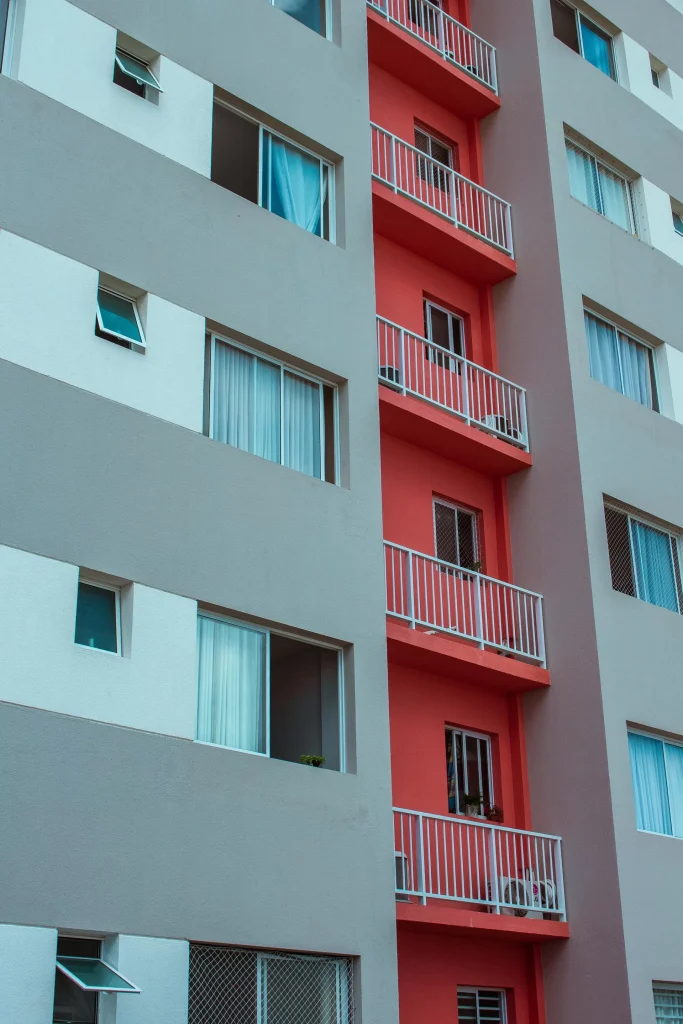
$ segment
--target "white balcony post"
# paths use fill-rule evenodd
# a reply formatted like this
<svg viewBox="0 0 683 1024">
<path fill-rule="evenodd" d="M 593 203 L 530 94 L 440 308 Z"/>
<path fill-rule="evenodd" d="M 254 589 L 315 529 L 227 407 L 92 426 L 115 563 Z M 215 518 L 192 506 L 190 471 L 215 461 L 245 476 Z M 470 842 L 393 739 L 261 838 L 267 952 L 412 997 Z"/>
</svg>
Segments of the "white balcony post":
<svg viewBox="0 0 683 1024">
<path fill-rule="evenodd" d="M 511 206 L 506 203 L 505 210 L 505 217 L 506 233 L 505 246 L 507 249 L 511 258 L 514 259 L 514 252 L 512 228 L 512 223 Z"/>
<path fill-rule="evenodd" d="M 461 364 L 462 376 L 462 397 L 463 407 L 462 411 L 465 419 L 468 425 L 471 423 L 470 410 L 469 369 L 469 364 L 466 359 L 462 359 Z"/>
<path fill-rule="evenodd" d="M 558 907 L 560 914 L 560 919 L 566 922 L 566 912 L 564 882 L 563 869 L 561 850 L 561 839 L 556 839 L 553 844 L 553 853 L 555 861 L 556 881 L 557 885 Z"/>
<path fill-rule="evenodd" d="M 398 192 L 396 169 L 396 149 L 398 144 L 398 140 L 393 135 L 389 135 L 390 143 L 390 178 L 392 187 L 394 192 Z"/>
<path fill-rule="evenodd" d="M 519 394 L 518 398 L 520 414 L 520 426 L 522 435 L 522 439 L 526 449 L 528 450 L 529 446 L 528 425 L 527 416 L 526 395 L 526 391 L 522 390 Z"/>
<path fill-rule="evenodd" d="M 402 394 L 406 394 L 405 356 L 406 336 L 405 329 L 401 327 L 400 332 L 399 363 L 399 382 Z"/>
<path fill-rule="evenodd" d="M 493 826 L 489 826 L 490 844 L 490 864 L 491 876 L 490 880 L 491 890 L 491 896 L 494 906 L 494 912 L 500 915 L 501 909 L 499 887 L 498 862 L 498 858 L 496 842 L 496 830 Z"/>
<path fill-rule="evenodd" d="M 419 903 L 425 906 L 427 901 L 424 856 L 424 816 L 420 812 L 417 816 L 417 826 L 418 834 L 416 848 L 418 891 Z"/>
<path fill-rule="evenodd" d="M 451 184 L 449 205 L 450 207 L 450 216 L 455 226 L 458 227 L 458 195 L 457 191 L 459 184 L 459 182 L 455 171 L 451 169 L 450 173 L 451 179 Z"/>
<path fill-rule="evenodd" d="M 439 49 L 445 59 L 446 53 L 446 35 L 444 21 L 444 13 L 442 8 L 439 8 L 438 13 L 439 37 Z"/>
<path fill-rule="evenodd" d="M 413 551 L 406 552 L 407 564 L 407 571 L 406 575 L 407 579 L 407 609 L 410 620 L 411 628 L 416 628 L 415 612 L 414 608 L 413 573 Z"/>
<path fill-rule="evenodd" d="M 482 610 L 482 600 L 481 589 L 484 584 L 484 581 L 479 574 L 474 576 L 475 590 L 475 627 L 476 637 L 479 641 L 479 648 L 483 650 L 485 646 L 483 631 Z"/>
<path fill-rule="evenodd" d="M 536 597 L 534 606 L 535 610 L 535 621 L 537 636 L 538 652 L 538 657 L 542 668 L 546 668 L 546 657 L 543 619 L 542 602 L 542 597 Z"/>
</svg>

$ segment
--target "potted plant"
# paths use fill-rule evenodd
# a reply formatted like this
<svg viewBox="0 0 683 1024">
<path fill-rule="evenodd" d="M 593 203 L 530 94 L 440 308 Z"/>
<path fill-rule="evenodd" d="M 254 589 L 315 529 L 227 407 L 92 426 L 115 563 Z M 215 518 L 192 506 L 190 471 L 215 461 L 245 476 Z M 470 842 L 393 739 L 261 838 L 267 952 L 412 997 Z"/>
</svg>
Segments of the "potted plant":
<svg viewBox="0 0 683 1024">
<path fill-rule="evenodd" d="M 325 757 L 320 755 L 308 754 L 304 754 L 300 756 L 300 763 L 311 766 L 320 767 L 325 763 Z"/>
<path fill-rule="evenodd" d="M 485 816 L 490 822 L 502 823 L 503 819 L 503 813 L 501 808 L 496 805 L 492 805 L 485 809 Z"/>
<path fill-rule="evenodd" d="M 463 794 L 464 813 L 469 816 L 480 816 L 482 807 L 482 795 L 479 793 L 474 793 L 470 794 Z"/>
</svg>

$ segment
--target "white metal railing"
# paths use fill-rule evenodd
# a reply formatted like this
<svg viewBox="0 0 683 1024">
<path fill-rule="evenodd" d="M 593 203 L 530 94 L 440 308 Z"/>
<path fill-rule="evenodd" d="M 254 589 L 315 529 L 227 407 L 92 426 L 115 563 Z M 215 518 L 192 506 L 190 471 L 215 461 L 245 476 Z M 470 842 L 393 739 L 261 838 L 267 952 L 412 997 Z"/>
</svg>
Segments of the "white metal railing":
<svg viewBox="0 0 683 1024">
<path fill-rule="evenodd" d="M 560 837 L 508 828 L 480 820 L 441 816 L 394 808 L 396 893 L 406 899 L 413 897 L 424 905 L 429 898 L 484 905 L 493 912 L 540 919 L 546 916 L 561 920 L 566 918 Z"/>
<path fill-rule="evenodd" d="M 444 58 L 468 73 L 497 94 L 496 53 L 493 46 L 444 12 L 438 5 L 427 0 L 368 0 L 368 6 L 421 41 Z"/>
<path fill-rule="evenodd" d="M 477 642 L 480 648 L 490 648 L 546 666 L 541 596 L 532 592 L 407 548 L 385 541 L 385 555 L 387 614 L 407 621 L 412 628 L 422 626 Z"/>
<path fill-rule="evenodd" d="M 529 451 L 525 390 L 502 377 L 415 334 L 384 318 L 377 316 L 377 333 L 380 380 L 404 394 L 414 395 L 456 415 L 464 420 L 525 450 Z"/>
<path fill-rule="evenodd" d="M 457 227 L 465 230 L 513 257 L 514 253 L 512 236 L 510 204 L 415 147 L 372 123 L 372 171 L 373 177 L 400 193 L 447 219 Z"/>
</svg>

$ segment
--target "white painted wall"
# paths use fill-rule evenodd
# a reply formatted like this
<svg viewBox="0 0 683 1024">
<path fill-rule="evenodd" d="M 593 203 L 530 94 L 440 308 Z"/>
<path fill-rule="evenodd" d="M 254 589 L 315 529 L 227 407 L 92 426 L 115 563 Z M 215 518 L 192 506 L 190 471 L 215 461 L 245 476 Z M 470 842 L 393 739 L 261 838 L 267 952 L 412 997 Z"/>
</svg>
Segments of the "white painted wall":
<svg viewBox="0 0 683 1024">
<path fill-rule="evenodd" d="M 94 335 L 98 271 L 5 231 L 0 231 L 0 357 L 194 430 L 202 430 L 205 318 L 150 294 L 143 303 L 147 348 L 144 353 L 132 351 Z"/>
<path fill-rule="evenodd" d="M 670 196 L 651 182 L 642 178 L 637 181 L 637 204 L 641 215 L 639 221 L 639 235 L 647 242 L 683 265 L 683 236 L 679 235 L 674 229 Z M 645 211 L 645 218 L 641 217 L 643 206 Z"/>
<path fill-rule="evenodd" d="M 57 933 L 55 929 L 0 924 L 0 1018 L 4 1024 L 50 1024 L 53 1016 Z"/>
<path fill-rule="evenodd" d="M 125 935 L 118 935 L 104 943 L 104 958 L 141 990 L 140 994 L 127 994 L 110 997 L 107 1006 L 101 998 L 100 1018 L 102 1024 L 187 1024 L 188 1010 L 189 942 L 183 941 Z"/>
<path fill-rule="evenodd" d="M 662 88 L 655 87 L 652 80 L 650 58 L 648 50 L 630 37 L 622 33 L 614 40 L 619 70 L 619 77 L 621 84 L 671 122 L 683 129 L 683 79 L 668 68 L 660 77 Z"/>
<path fill-rule="evenodd" d="M 210 177 L 213 85 L 162 56 L 158 62 L 158 77 L 163 90 L 156 103 L 133 94 L 112 82 L 117 33 L 115 29 L 64 0 L 22 0 L 23 10 L 12 59 L 12 72 L 19 80 L 119 132 L 205 175 Z"/>
<path fill-rule="evenodd" d="M 125 590 L 133 628 L 124 636 L 122 656 L 74 644 L 78 567 L 0 545 L 0 649 L 2 656 L 0 698 L 4 701 L 175 736 L 194 738 L 196 717 L 196 602 L 134 583 Z"/>
<path fill-rule="evenodd" d="M 683 424 L 683 351 L 663 343 L 657 350 L 657 372 L 660 397 L 661 413 Z"/>
</svg>

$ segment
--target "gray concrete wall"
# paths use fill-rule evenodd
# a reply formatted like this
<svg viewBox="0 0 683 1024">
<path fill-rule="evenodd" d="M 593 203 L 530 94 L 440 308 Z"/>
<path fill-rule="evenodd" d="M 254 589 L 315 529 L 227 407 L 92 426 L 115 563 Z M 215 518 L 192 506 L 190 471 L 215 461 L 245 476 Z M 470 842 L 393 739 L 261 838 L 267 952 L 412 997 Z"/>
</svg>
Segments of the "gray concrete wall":
<svg viewBox="0 0 683 1024">
<path fill-rule="evenodd" d="M 0 78 L 0 226 L 187 308 L 330 376 L 340 384 L 345 437 L 342 488 L 325 484 L 7 362 L 1 363 L 0 542 L 145 584 L 350 646 L 348 724 L 355 728 L 356 774 L 336 774 L 4 704 L 0 709 L 2 820 L 16 823 L 1 836 L 4 921 L 361 955 L 363 1020 L 390 1024 L 397 1017 L 388 717 L 387 705 L 364 5 L 343 5 L 338 43 L 324 40 L 265 2 L 231 2 L 186 4 L 84 3 L 80 6 L 222 88 L 338 162 L 341 244 L 333 246 L 223 190 L 200 175 L 6 77 Z"/>
</svg>

